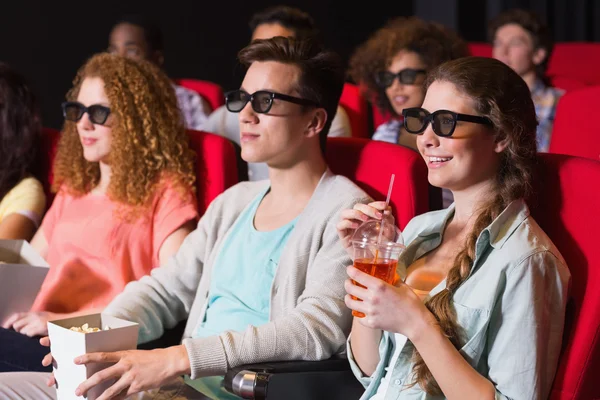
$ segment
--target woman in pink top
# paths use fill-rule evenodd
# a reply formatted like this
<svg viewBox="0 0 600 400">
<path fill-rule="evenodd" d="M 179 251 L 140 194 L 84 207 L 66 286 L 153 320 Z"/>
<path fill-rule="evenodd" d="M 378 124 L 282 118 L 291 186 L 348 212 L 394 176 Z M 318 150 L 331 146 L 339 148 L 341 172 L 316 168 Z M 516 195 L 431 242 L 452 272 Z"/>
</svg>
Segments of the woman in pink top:
<svg viewBox="0 0 600 400">
<path fill-rule="evenodd" d="M 184 239 L 194 228 L 198 217 L 196 201 L 193 191 L 194 180 L 193 157 L 175 95 L 169 80 L 158 68 L 145 61 L 133 61 L 116 55 L 100 54 L 91 58 L 78 73 L 74 87 L 68 96 L 70 101 L 63 104 L 65 123 L 54 166 L 54 188 L 58 193 L 31 244 L 49 262 L 50 270 L 30 312 L 11 315 L 0 330 L 0 371 L 10 369 L 7 364 L 20 364 L 19 358 L 31 358 L 31 365 L 16 365 L 13 370 L 36 369 L 42 357 L 8 357 L 9 348 L 25 347 L 19 341 L 31 340 L 25 337 L 47 334 L 46 321 L 101 311 L 130 281 L 140 279 L 176 252 Z"/>
</svg>

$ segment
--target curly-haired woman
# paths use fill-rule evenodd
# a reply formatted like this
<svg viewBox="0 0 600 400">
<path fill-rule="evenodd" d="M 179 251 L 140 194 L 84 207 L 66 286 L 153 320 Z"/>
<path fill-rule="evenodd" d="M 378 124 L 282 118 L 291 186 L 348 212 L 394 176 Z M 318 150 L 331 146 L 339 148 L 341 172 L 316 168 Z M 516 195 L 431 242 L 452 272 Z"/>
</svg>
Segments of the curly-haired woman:
<svg viewBox="0 0 600 400">
<path fill-rule="evenodd" d="M 35 97 L 24 78 L 6 64 L 0 63 L 0 239 L 19 239 L 30 240 L 38 226 L 45 210 L 45 196 L 41 183 L 34 177 L 36 172 L 36 157 L 41 125 Z"/>
<path fill-rule="evenodd" d="M 66 119 L 54 166 L 54 187 L 58 194 L 31 243 L 51 266 L 46 278 L 30 312 L 11 316 L 4 324 L 0 336 L 10 336 L 1 340 L 17 351 L 29 346 L 19 345 L 18 341 L 32 340 L 26 337 L 45 334 L 47 320 L 101 310 L 131 281 L 140 279 L 175 253 L 188 233 L 192 231 L 198 216 L 194 193 L 193 153 L 190 149 L 174 91 L 168 78 L 156 67 L 145 61 L 134 61 L 116 55 L 102 54 L 93 57 L 80 69 L 63 110 Z M 0 370 L 22 370 L 35 369 L 45 350 L 30 357 L 6 357 L 7 351 L 0 346 Z"/>
<path fill-rule="evenodd" d="M 417 150 L 415 135 L 410 135 L 403 131 L 401 117 L 403 108 L 420 107 L 426 94 L 423 85 L 427 72 L 441 63 L 468 55 L 467 45 L 456 33 L 437 23 L 425 21 L 415 17 L 408 18 L 400 17 L 392 20 L 378 30 L 363 44 L 355 52 L 350 61 L 350 75 L 360 85 L 382 114 L 392 116 L 391 120 L 379 126 L 374 134 L 372 139 L 396 143 Z"/>
</svg>

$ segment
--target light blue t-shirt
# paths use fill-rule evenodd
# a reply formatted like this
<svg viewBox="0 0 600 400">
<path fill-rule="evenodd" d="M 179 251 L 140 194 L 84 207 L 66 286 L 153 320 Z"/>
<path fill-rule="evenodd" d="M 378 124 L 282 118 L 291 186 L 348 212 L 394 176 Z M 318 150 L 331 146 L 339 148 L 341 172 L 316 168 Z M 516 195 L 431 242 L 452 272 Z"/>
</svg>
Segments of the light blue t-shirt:
<svg viewBox="0 0 600 400">
<path fill-rule="evenodd" d="M 296 223 L 297 218 L 283 226 L 271 231 L 261 232 L 254 228 L 254 217 L 258 207 L 269 188 L 259 194 L 239 217 L 224 242 L 214 266 L 209 292 L 208 305 L 204 320 L 199 323 L 194 332 L 193 337 L 205 337 L 219 334 L 225 331 L 243 331 L 249 326 L 261 326 L 269 321 L 271 293 L 271 288 L 282 251 Z M 222 376 L 201 378 L 193 381 L 188 380 L 188 384 L 210 397 L 221 399 L 238 398 L 221 388 Z"/>
</svg>

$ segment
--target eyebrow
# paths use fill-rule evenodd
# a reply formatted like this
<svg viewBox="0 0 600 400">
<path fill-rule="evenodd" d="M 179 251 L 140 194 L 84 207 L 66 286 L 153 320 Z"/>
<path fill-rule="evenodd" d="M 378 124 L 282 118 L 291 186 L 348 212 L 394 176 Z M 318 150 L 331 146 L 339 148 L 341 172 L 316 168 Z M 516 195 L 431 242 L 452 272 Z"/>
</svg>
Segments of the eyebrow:
<svg viewBox="0 0 600 400">
<path fill-rule="evenodd" d="M 519 39 L 523 40 L 524 38 L 526 41 L 527 37 L 526 34 L 521 33 L 517 33 L 517 34 L 509 36 L 504 38 L 506 42 L 507 41 L 510 41 L 515 39 Z M 501 38 L 497 37 L 495 37 L 494 40 L 501 40 Z"/>
<path fill-rule="evenodd" d="M 252 94 L 261 91 L 273 92 L 278 93 L 282 93 L 275 90 L 266 88 L 261 88 L 251 93 L 242 86 L 238 89 L 246 92 L 250 94 Z"/>
<path fill-rule="evenodd" d="M 110 104 L 106 102 L 95 102 L 91 104 L 87 105 L 82 102 L 78 100 L 76 100 L 76 102 L 81 104 L 86 107 L 89 107 L 95 105 L 100 105 L 105 107 L 110 108 Z"/>
<path fill-rule="evenodd" d="M 238 89 L 244 91 L 251 95 L 254 93 L 262 91 L 264 92 L 268 92 L 285 95 L 290 96 L 298 96 L 300 95 L 296 91 L 292 90 L 289 94 L 283 91 L 281 91 L 269 88 L 261 88 L 251 93 L 242 86 Z"/>
</svg>

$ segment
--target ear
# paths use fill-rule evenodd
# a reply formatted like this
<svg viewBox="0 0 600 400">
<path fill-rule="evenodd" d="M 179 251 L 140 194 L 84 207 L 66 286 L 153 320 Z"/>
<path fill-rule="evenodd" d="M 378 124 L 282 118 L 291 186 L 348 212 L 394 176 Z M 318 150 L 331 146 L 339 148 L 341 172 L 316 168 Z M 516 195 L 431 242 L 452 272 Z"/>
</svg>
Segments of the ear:
<svg viewBox="0 0 600 400">
<path fill-rule="evenodd" d="M 507 147 L 509 143 L 509 141 L 508 137 L 505 138 L 495 143 L 494 151 L 499 154 L 500 153 L 502 153 Z"/>
<path fill-rule="evenodd" d="M 311 137 L 318 136 L 323 129 L 327 121 L 328 116 L 326 111 L 322 108 L 318 108 L 313 111 L 313 115 L 306 129 L 305 134 L 306 136 Z"/>
<path fill-rule="evenodd" d="M 542 64 L 545 60 L 547 56 L 547 50 L 543 48 L 538 48 L 534 50 L 532 58 L 532 61 L 536 66 Z"/>
</svg>

